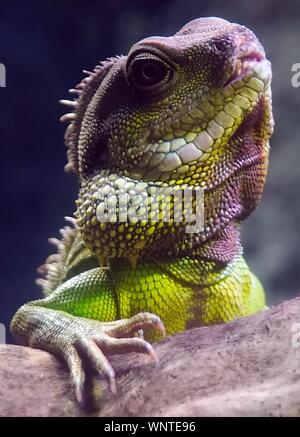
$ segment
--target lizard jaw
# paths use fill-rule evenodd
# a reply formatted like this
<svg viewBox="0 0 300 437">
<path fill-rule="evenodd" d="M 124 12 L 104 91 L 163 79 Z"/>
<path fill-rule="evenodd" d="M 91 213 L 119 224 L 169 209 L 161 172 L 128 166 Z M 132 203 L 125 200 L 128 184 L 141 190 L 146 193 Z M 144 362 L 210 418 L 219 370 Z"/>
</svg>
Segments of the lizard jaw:
<svg viewBox="0 0 300 437">
<path fill-rule="evenodd" d="M 263 95 L 268 94 L 271 78 L 271 64 L 261 53 L 253 51 L 242 55 L 236 63 L 235 71 L 222 89 L 188 112 L 179 114 L 178 119 L 172 120 L 169 129 L 175 136 L 171 139 L 158 137 L 148 145 L 147 151 L 143 156 L 138 166 L 128 172 L 128 176 L 134 179 L 148 181 L 163 181 L 181 179 L 190 163 L 194 161 L 202 165 L 210 158 L 211 152 L 227 143 L 238 127 L 242 125 Z M 206 111 L 219 105 L 222 99 L 222 109 L 210 114 Z M 189 129 L 184 134 L 180 125 L 181 121 L 185 125 L 191 124 Z"/>
</svg>

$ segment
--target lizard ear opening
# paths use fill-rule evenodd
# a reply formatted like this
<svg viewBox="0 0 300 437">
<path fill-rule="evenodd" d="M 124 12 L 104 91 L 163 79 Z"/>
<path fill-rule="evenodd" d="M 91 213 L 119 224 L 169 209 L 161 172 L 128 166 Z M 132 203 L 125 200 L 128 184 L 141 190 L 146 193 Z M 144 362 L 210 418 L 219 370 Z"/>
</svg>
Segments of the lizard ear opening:
<svg viewBox="0 0 300 437">
<path fill-rule="evenodd" d="M 110 58 L 96 66 L 91 72 L 84 70 L 83 71 L 87 76 L 73 89 L 69 90 L 70 94 L 75 95 L 75 100 L 60 100 L 60 103 L 71 108 L 71 112 L 64 115 L 59 119 L 63 122 L 68 122 L 69 124 L 66 130 L 64 138 L 67 149 L 67 163 L 65 166 L 65 171 L 72 171 L 79 175 L 78 143 L 82 122 L 86 110 L 93 96 L 108 72 L 114 64 L 120 57 L 113 58 Z"/>
</svg>

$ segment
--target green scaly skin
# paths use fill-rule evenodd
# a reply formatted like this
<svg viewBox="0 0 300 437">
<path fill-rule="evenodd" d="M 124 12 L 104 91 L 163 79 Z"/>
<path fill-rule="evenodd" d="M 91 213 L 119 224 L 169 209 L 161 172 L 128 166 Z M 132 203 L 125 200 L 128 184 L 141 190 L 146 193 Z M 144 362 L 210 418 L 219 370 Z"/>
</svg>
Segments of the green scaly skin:
<svg viewBox="0 0 300 437">
<path fill-rule="evenodd" d="M 188 23 L 175 36 L 146 38 L 133 46 L 126 57 L 113 58 L 97 66 L 72 92 L 78 93 L 74 101 L 62 101 L 73 109 L 61 119 L 70 122 L 65 138 L 68 149 L 68 168 L 77 173 L 81 185 L 74 219 L 69 219 L 73 225 L 62 229 L 62 240 L 52 240 L 59 252 L 50 257 L 42 268 L 45 278 L 39 280 L 46 298 L 25 304 L 17 312 L 12 321 L 12 332 L 24 344 L 49 351 L 63 358 L 69 366 L 77 397 L 81 402 L 85 384 L 91 376 L 101 372 L 115 392 L 114 372 L 104 354 L 134 351 L 147 352 L 155 358 L 152 345 L 138 335 L 142 329 L 147 340 L 159 338 L 157 331 L 165 331 L 169 335 L 191 327 L 228 321 L 255 313 L 265 307 L 264 292 L 259 282 L 249 269 L 242 255 L 240 240 L 240 224 L 256 206 L 260 199 L 267 171 L 269 140 L 273 127 L 270 86 L 271 69 L 261 45 L 253 33 L 245 27 L 216 18 L 201 18 Z M 204 227 L 196 233 L 186 233 L 186 220 L 176 222 L 174 200 L 171 204 L 170 221 L 162 221 L 166 214 L 165 205 L 155 200 L 152 211 L 147 201 L 150 193 L 171 188 L 181 192 L 189 186 L 204 190 Z M 129 206 L 139 217 L 124 222 L 99 220 L 107 197 L 119 213 L 124 212 L 124 195 L 129 192 Z M 160 220 L 154 221 L 155 210 Z M 147 221 L 144 215 L 145 211 L 149 213 Z"/>
</svg>

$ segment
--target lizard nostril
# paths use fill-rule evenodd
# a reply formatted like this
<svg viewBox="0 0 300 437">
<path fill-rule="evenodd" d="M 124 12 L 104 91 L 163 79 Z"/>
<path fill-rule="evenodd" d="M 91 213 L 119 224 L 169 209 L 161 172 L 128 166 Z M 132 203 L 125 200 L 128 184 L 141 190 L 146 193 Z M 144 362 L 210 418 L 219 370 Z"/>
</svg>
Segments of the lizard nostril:
<svg viewBox="0 0 300 437">
<path fill-rule="evenodd" d="M 221 41 L 215 41 L 214 43 L 213 41 L 213 46 L 216 52 L 218 52 L 222 53 L 226 51 L 226 45 Z"/>
</svg>

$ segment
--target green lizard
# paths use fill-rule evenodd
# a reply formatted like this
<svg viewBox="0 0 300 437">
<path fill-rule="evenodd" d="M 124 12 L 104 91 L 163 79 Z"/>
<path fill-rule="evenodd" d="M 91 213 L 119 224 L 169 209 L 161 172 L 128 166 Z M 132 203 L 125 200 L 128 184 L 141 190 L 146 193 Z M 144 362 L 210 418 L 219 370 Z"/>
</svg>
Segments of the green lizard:
<svg viewBox="0 0 300 437">
<path fill-rule="evenodd" d="M 133 45 L 128 55 L 109 59 L 96 67 L 72 92 L 76 94 L 73 101 L 62 101 L 71 107 L 71 112 L 61 118 L 69 123 L 65 137 L 68 153 L 68 168 L 78 175 L 80 186 L 76 212 L 71 225 L 62 230 L 62 240 L 52 240 L 59 252 L 50 256 L 41 270 L 45 276 L 39 280 L 45 294 L 45 298 L 23 305 L 16 313 L 11 324 L 12 332 L 23 344 L 51 352 L 63 359 L 68 365 L 78 400 L 82 400 L 89 370 L 107 379 L 111 388 L 115 392 L 115 375 L 106 355 L 134 351 L 155 354 L 148 340 L 158 338 L 159 330 L 169 335 L 196 326 L 224 322 L 255 313 L 265 307 L 264 289 L 249 269 L 242 255 L 240 240 L 240 224 L 256 206 L 261 196 L 267 171 L 269 142 L 273 127 L 270 84 L 271 68 L 262 46 L 252 32 L 243 26 L 217 18 L 200 18 L 190 22 L 173 36 L 146 38 Z M 171 187 L 178 193 L 193 187 L 204 191 L 204 225 L 198 232 L 186 232 L 187 219 L 175 220 L 175 197 L 170 197 L 171 216 L 165 221 L 165 205 L 152 194 Z M 136 212 L 127 220 L 120 220 L 124 206 Z M 110 204 L 118 215 L 118 219 L 102 215 Z M 154 207 L 150 212 L 149 199 L 154 197 Z M 153 213 L 158 213 L 159 220 L 154 220 Z M 192 206 L 196 205 L 193 193 Z"/>
</svg>

